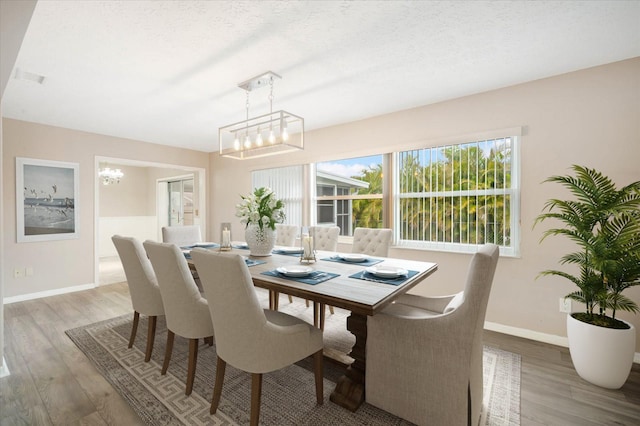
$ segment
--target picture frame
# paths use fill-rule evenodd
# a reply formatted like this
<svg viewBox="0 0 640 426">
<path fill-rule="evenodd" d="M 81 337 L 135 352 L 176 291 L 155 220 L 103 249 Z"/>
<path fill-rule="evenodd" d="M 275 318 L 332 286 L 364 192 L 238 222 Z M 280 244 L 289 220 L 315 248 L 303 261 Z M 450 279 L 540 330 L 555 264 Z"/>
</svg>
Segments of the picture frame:
<svg viewBox="0 0 640 426">
<path fill-rule="evenodd" d="M 16 157 L 16 205 L 17 243 L 28 242 L 75 239 L 79 237 L 79 164 L 75 163 Z"/>
</svg>

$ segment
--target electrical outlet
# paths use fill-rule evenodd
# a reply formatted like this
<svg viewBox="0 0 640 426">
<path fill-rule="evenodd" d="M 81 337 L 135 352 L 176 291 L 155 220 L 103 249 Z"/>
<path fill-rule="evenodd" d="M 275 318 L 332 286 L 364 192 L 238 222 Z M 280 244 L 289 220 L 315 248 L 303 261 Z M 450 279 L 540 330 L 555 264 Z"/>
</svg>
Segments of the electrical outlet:
<svg viewBox="0 0 640 426">
<path fill-rule="evenodd" d="M 567 313 L 571 313 L 572 309 L 571 303 L 571 299 L 567 298 L 560 298 L 559 301 L 559 308 L 560 312 Z"/>
<path fill-rule="evenodd" d="M 15 269 L 14 270 L 14 279 L 21 278 L 24 276 L 24 270 L 21 268 L 17 268 Z"/>
</svg>

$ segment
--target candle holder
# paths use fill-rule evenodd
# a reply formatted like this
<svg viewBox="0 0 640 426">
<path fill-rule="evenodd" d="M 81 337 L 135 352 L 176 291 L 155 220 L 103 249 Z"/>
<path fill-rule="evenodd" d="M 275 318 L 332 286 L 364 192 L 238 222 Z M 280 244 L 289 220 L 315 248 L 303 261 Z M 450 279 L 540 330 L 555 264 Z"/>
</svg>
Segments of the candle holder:
<svg viewBox="0 0 640 426">
<path fill-rule="evenodd" d="M 221 223 L 221 234 L 220 251 L 229 251 L 232 249 L 231 242 L 231 223 Z"/>
<path fill-rule="evenodd" d="M 303 227 L 301 232 L 301 236 L 300 238 L 301 242 L 302 252 L 300 259 L 300 263 L 307 263 L 307 264 L 316 262 L 315 244 L 313 236 L 309 232 L 309 228 Z"/>
</svg>

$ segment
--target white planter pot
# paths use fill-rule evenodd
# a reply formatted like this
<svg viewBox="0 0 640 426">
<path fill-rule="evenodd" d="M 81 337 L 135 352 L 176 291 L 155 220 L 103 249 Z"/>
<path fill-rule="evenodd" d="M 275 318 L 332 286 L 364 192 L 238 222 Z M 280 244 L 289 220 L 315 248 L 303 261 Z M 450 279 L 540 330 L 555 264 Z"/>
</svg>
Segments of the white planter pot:
<svg viewBox="0 0 640 426">
<path fill-rule="evenodd" d="M 575 319 L 571 315 L 567 315 L 567 332 L 571 356 L 575 369 L 580 376 L 589 382 L 602 387 L 612 389 L 617 389 L 623 386 L 630 373 L 634 357 L 636 333 L 634 326 L 626 322 L 630 327 L 629 329 L 613 329 L 592 325 Z"/>
<path fill-rule="evenodd" d="M 276 237 L 276 231 L 266 227 L 261 228 L 257 225 L 253 224 L 249 224 L 245 231 L 245 238 L 251 254 L 253 256 L 270 256 L 275 245 Z"/>
</svg>

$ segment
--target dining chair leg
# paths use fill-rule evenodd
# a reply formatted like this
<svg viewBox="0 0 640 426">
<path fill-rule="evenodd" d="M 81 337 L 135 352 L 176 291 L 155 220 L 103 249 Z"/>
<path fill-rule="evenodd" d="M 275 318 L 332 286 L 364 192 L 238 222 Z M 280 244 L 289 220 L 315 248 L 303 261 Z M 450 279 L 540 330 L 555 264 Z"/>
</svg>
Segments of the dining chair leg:
<svg viewBox="0 0 640 426">
<path fill-rule="evenodd" d="M 251 405 L 250 424 L 252 426 L 258 426 L 259 422 L 260 408 L 261 393 L 262 381 L 262 373 L 252 373 Z"/>
<path fill-rule="evenodd" d="M 132 348 L 132 347 L 134 343 L 137 331 L 139 320 L 139 316 L 140 316 L 139 312 L 135 311 L 134 310 L 134 315 L 133 320 L 131 334 L 128 346 L 128 348 Z"/>
<path fill-rule="evenodd" d="M 332 316 L 335 312 L 334 311 L 334 307 L 331 305 L 329 305 L 329 310 L 331 315 L 332 313 Z"/>
<path fill-rule="evenodd" d="M 215 414 L 217 410 L 221 396 L 222 389 L 224 378 L 225 373 L 226 363 L 222 358 L 218 356 L 217 358 L 216 371 L 216 375 L 213 394 L 212 399 L 210 410 L 210 414 Z"/>
<path fill-rule="evenodd" d="M 152 353 L 155 337 L 156 328 L 157 320 L 157 316 L 150 316 L 148 319 L 147 345 L 145 355 L 145 362 L 149 362 Z"/>
<path fill-rule="evenodd" d="M 309 307 L 309 300 L 307 299 L 305 299 L 305 306 L 308 307 Z"/>
<path fill-rule="evenodd" d="M 204 338 L 205 343 L 209 345 L 209 346 L 213 346 L 213 336 L 209 336 Z"/>
<path fill-rule="evenodd" d="M 320 350 L 313 354 L 314 360 L 314 371 L 317 403 L 322 406 L 324 400 L 323 395 L 323 350 Z"/>
<path fill-rule="evenodd" d="M 195 338 L 189 340 L 189 351 L 188 368 L 185 395 L 189 396 L 192 392 L 194 380 L 197 361 L 198 347 L 198 343 L 199 339 Z"/>
<path fill-rule="evenodd" d="M 288 295 L 288 297 L 289 303 L 293 303 L 293 300 L 291 295 Z"/>
<path fill-rule="evenodd" d="M 165 375 L 167 371 L 172 354 L 173 345 L 174 341 L 175 334 L 170 330 L 168 330 L 167 337 L 166 348 L 163 365 L 161 372 L 161 375 Z"/>
</svg>

